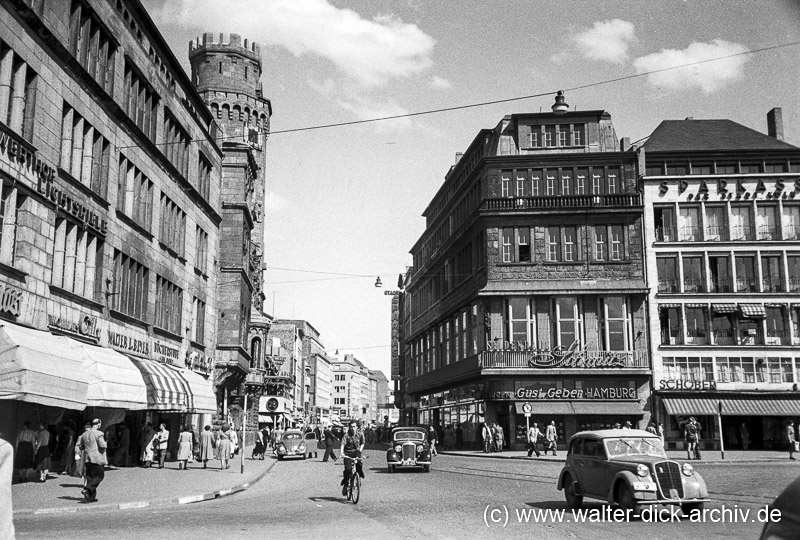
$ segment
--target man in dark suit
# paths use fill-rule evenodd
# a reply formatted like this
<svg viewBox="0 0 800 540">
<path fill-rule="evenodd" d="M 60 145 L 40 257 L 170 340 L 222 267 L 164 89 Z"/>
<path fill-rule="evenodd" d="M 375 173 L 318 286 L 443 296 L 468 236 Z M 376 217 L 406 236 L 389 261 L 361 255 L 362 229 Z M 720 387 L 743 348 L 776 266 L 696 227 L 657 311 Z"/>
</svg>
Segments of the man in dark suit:
<svg viewBox="0 0 800 540">
<path fill-rule="evenodd" d="M 98 419 L 94 419 L 92 423 L 92 427 L 81 435 L 79 442 L 79 448 L 84 451 L 85 457 L 85 465 L 86 485 L 82 492 L 85 499 L 91 503 L 97 500 L 96 496 L 97 488 L 104 478 L 104 466 L 108 464 L 106 449 L 107 445 L 103 433 L 100 429 L 102 422 Z"/>
<path fill-rule="evenodd" d="M 329 426 L 327 426 L 324 431 L 323 434 L 325 445 L 326 450 L 322 460 L 323 462 L 327 462 L 329 457 L 332 457 L 335 462 L 338 459 L 334 452 L 334 449 L 338 442 L 336 437 Z"/>
</svg>

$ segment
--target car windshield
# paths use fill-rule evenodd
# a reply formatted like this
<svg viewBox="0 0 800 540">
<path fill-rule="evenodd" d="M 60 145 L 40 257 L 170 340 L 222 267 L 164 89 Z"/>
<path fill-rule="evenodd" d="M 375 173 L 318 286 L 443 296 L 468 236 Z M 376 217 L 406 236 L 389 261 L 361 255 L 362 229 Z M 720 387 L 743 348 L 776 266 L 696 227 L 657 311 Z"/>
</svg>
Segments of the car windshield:
<svg viewBox="0 0 800 540">
<path fill-rule="evenodd" d="M 424 441 L 425 436 L 422 432 L 416 431 L 397 431 L 394 436 L 395 440 L 409 440 Z"/>
<path fill-rule="evenodd" d="M 640 455 L 662 457 L 667 457 L 664 450 L 662 442 L 660 438 L 652 437 L 622 437 L 605 439 L 605 443 L 608 455 L 610 459 L 623 457 Z"/>
<path fill-rule="evenodd" d="M 300 435 L 295 433 L 289 433 L 291 434 L 286 434 L 283 436 L 283 440 L 296 440 L 300 439 Z"/>
</svg>

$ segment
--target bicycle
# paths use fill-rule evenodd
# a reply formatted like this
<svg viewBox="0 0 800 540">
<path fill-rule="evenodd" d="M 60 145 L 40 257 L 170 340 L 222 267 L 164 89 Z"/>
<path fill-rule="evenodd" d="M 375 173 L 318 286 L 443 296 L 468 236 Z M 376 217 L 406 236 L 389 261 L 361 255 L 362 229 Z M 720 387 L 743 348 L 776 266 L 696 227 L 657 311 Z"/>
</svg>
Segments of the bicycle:
<svg viewBox="0 0 800 540">
<path fill-rule="evenodd" d="M 349 481 L 347 489 L 347 500 L 357 504 L 360 498 L 361 482 L 361 478 L 357 472 L 356 465 L 357 461 L 362 461 L 369 456 L 355 457 L 342 456 L 349 461 Z"/>
</svg>

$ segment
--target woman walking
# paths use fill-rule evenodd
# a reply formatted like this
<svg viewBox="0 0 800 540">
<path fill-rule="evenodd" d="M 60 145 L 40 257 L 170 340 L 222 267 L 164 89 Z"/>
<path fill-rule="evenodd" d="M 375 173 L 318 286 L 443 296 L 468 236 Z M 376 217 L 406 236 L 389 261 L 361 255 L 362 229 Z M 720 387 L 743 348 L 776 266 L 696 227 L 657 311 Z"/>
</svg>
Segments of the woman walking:
<svg viewBox="0 0 800 540">
<path fill-rule="evenodd" d="M 34 468 L 35 445 L 36 441 L 36 433 L 30 428 L 30 422 L 24 421 L 22 430 L 18 435 L 16 441 L 16 447 L 14 464 L 14 468 L 20 469 L 20 477 L 22 481 L 27 481 L 29 475 L 29 471 Z"/>
<path fill-rule="evenodd" d="M 193 435 L 189 425 L 182 426 L 182 431 L 179 436 L 178 441 L 178 454 L 177 458 L 178 462 L 178 469 L 187 470 L 187 463 L 192 454 L 193 440 Z"/>
<path fill-rule="evenodd" d="M 207 461 L 214 458 L 214 450 L 216 446 L 213 433 L 212 434 L 210 425 L 206 425 L 201 435 L 199 458 L 203 464 L 203 468 L 207 468 Z"/>
<path fill-rule="evenodd" d="M 224 469 L 230 468 L 228 463 L 231 453 L 231 439 L 229 434 L 230 428 L 227 424 L 223 424 L 221 432 L 219 433 L 216 450 L 217 450 L 217 456 L 221 463 L 221 468 Z"/>
<path fill-rule="evenodd" d="M 39 481 L 45 483 L 51 464 L 50 439 L 50 434 L 45 424 L 40 421 L 36 441 L 36 452 L 34 462 L 36 470 L 39 474 Z"/>
</svg>

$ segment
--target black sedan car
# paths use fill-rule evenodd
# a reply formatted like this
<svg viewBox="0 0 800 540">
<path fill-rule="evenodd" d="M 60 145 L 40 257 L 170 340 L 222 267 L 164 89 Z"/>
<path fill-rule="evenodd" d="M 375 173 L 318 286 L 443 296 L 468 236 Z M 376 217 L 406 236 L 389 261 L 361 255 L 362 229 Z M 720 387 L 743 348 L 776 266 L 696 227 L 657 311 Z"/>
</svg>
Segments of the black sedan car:
<svg viewBox="0 0 800 540">
<path fill-rule="evenodd" d="M 432 461 L 431 451 L 427 441 L 427 433 L 425 427 L 397 427 L 392 430 L 392 437 L 390 447 L 387 453 L 387 464 L 389 472 L 393 473 L 397 467 L 421 467 L 425 472 L 429 472 Z"/>
</svg>

